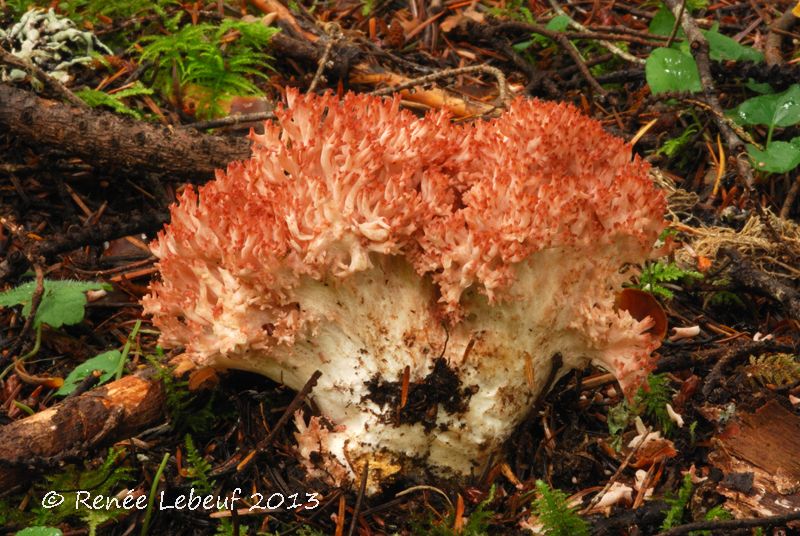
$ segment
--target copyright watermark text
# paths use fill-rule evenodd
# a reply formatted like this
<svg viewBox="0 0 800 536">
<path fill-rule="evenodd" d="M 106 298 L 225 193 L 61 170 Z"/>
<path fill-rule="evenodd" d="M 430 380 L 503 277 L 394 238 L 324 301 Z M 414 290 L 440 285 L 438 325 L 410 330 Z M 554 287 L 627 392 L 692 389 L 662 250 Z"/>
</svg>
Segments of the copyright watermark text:
<svg viewBox="0 0 800 536">
<path fill-rule="evenodd" d="M 201 495 L 192 488 L 189 493 L 174 495 L 163 491 L 158 495 L 153 507 L 159 510 L 231 510 L 235 508 L 238 501 L 247 502 L 250 511 L 263 510 L 296 510 L 304 509 L 311 510 L 317 508 L 320 503 L 316 493 L 294 493 L 286 495 L 278 492 L 270 494 L 255 493 L 243 497 L 241 488 L 235 488 L 230 495 L 220 496 L 211 494 Z M 147 510 L 149 502 L 148 495 L 141 493 L 137 493 L 132 490 L 115 495 L 108 496 L 83 490 L 72 493 L 62 494 L 56 491 L 49 491 L 42 497 L 42 508 L 49 509 L 59 507 L 69 498 L 75 509 L 102 510 Z"/>
</svg>

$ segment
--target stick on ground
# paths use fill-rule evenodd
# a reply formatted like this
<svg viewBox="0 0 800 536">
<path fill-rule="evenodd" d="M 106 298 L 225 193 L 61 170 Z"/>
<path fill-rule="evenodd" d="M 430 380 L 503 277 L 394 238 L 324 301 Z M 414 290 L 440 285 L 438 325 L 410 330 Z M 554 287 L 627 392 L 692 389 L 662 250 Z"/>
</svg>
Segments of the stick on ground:
<svg viewBox="0 0 800 536">
<path fill-rule="evenodd" d="M 120 379 L 0 428 L 0 491 L 8 490 L 25 479 L 30 479 L 29 467 L 46 466 L 66 458 L 80 457 L 102 444 L 127 438 L 163 417 L 164 391 L 161 382 L 144 372 Z"/>
</svg>

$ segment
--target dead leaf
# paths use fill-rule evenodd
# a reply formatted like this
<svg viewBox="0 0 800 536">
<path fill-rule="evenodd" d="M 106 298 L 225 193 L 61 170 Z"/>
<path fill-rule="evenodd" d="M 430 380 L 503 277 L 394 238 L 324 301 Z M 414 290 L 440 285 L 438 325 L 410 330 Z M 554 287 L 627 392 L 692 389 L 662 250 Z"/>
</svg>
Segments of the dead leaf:
<svg viewBox="0 0 800 536">
<path fill-rule="evenodd" d="M 484 22 L 485 16 L 472 7 L 471 7 L 447 17 L 440 23 L 440 29 L 447 34 L 462 23 L 468 21 L 472 21 L 478 23 Z"/>
</svg>

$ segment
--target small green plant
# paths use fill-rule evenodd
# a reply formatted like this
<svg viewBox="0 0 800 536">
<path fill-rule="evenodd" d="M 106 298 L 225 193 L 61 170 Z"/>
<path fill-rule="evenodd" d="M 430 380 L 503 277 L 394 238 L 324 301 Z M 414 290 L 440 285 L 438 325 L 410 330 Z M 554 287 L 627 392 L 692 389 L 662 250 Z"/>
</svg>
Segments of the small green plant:
<svg viewBox="0 0 800 536">
<path fill-rule="evenodd" d="M 172 424 L 179 433 L 189 432 L 195 435 L 202 434 L 207 434 L 213 430 L 213 422 L 220 417 L 220 412 L 214 411 L 215 392 L 210 396 L 206 402 L 198 407 L 197 396 L 188 390 L 188 381 L 175 379 L 169 368 L 161 364 L 160 360 L 154 356 L 148 356 L 147 359 L 155 369 L 158 377 L 163 383 L 165 390 L 165 405 Z M 158 347 L 159 357 L 163 358 L 163 354 Z"/>
<path fill-rule="evenodd" d="M 490 522 L 495 513 L 488 507 L 494 500 L 496 488 L 492 486 L 487 497 L 476 506 L 475 510 L 471 513 L 466 522 L 458 533 L 452 528 L 455 526 L 455 512 L 452 512 L 443 519 L 435 520 L 428 519 L 422 523 L 414 525 L 413 534 L 424 534 L 428 536 L 486 536 L 488 533 Z"/>
<path fill-rule="evenodd" d="M 43 292 L 32 324 L 35 329 L 35 344 L 29 352 L 19 357 L 20 362 L 36 355 L 40 349 L 42 334 L 42 326 L 46 324 L 54 328 L 59 328 L 64 325 L 75 325 L 84 320 L 87 301 L 86 292 L 92 290 L 110 290 L 112 286 L 102 283 L 65 280 L 55 280 L 43 279 Z M 27 319 L 31 313 L 33 297 L 36 289 L 36 281 L 30 281 L 0 294 L 0 307 L 9 307 L 23 304 L 22 313 Z M 13 364 L 0 372 L 0 380 L 13 368 Z"/>
<path fill-rule="evenodd" d="M 264 25 L 260 22 L 247 22 L 239 20 L 226 19 L 218 25 L 206 23 L 185 26 L 170 35 L 145 37 L 143 41 L 148 42 L 141 54 L 141 62 L 151 62 L 154 66 L 151 72 L 156 86 L 169 95 L 173 84 L 173 68 L 182 88 L 192 84 L 199 89 L 198 115 L 202 117 L 216 116 L 222 113 L 221 100 L 237 95 L 257 95 L 262 93 L 254 80 L 268 78 L 270 56 L 264 52 L 271 38 L 278 30 Z"/>
<path fill-rule="evenodd" d="M 71 371 L 55 395 L 64 396 L 71 394 L 84 379 L 95 371 L 100 371 L 101 375 L 97 383 L 98 385 L 109 381 L 114 375 L 122 358 L 122 353 L 118 350 L 111 350 L 100 354 L 84 362 Z"/>
<path fill-rule="evenodd" d="M 669 506 L 664 520 L 661 526 L 661 530 L 667 530 L 672 528 L 681 524 L 684 515 L 685 509 L 692 495 L 693 491 L 692 476 L 688 472 L 684 477 L 677 497 L 670 497 L 664 498 Z"/>
<path fill-rule="evenodd" d="M 677 39 L 670 48 L 663 47 L 655 48 L 648 57 L 645 68 L 646 79 L 653 94 L 668 92 L 699 92 L 702 88 L 697 64 L 690 50 L 689 43 L 680 27 L 676 35 Z M 733 39 L 720 33 L 718 24 L 707 30 L 701 30 L 709 44 L 709 57 L 715 61 L 746 61 L 759 62 L 763 61 L 763 54 L 751 47 L 742 45 Z M 675 25 L 675 15 L 662 3 L 648 27 L 651 34 L 663 36 L 670 35 Z M 705 0 L 688 0 L 686 8 L 690 11 L 706 7 Z"/>
<path fill-rule="evenodd" d="M 494 499 L 496 488 L 492 486 L 486 499 L 480 502 L 476 508 L 468 518 L 460 534 L 471 536 L 482 536 L 488 534 L 489 525 L 492 518 L 496 513 L 488 508 L 488 507 Z"/>
<path fill-rule="evenodd" d="M 14 536 L 62 536 L 63 532 L 59 529 L 55 527 L 39 526 L 34 526 L 16 532 Z"/>
<path fill-rule="evenodd" d="M 149 95 L 153 93 L 152 89 L 146 88 L 138 81 L 133 86 L 127 89 L 111 94 L 101 91 L 90 89 L 78 90 L 75 94 L 91 107 L 98 107 L 103 106 L 109 108 L 118 113 L 128 115 L 141 120 L 142 114 L 137 110 L 129 107 L 124 101 L 125 98 L 141 95 Z"/>
<path fill-rule="evenodd" d="M 539 496 L 532 504 L 534 514 L 542 524 L 543 534 L 550 536 L 589 536 L 589 527 L 587 522 L 577 515 L 575 509 L 569 506 L 566 494 L 560 490 L 551 488 L 543 481 L 537 480 L 535 485 Z"/>
<path fill-rule="evenodd" d="M 776 128 L 783 128 L 792 127 L 800 123 L 800 84 L 794 84 L 784 92 L 762 95 L 746 100 L 734 109 L 726 112 L 741 125 L 762 125 L 768 128 L 766 143 L 764 150 L 749 143 L 747 150 L 757 170 L 773 173 L 784 173 L 792 170 L 800 165 L 800 136 L 787 141 L 776 141 L 772 139 Z"/>
<path fill-rule="evenodd" d="M 66 466 L 63 471 L 55 475 L 46 477 L 46 482 L 39 489 L 58 491 L 65 499 L 59 506 L 49 509 L 38 506 L 35 510 L 38 525 L 54 525 L 72 517 L 78 517 L 87 523 L 90 535 L 94 536 L 98 527 L 106 522 L 120 518 L 130 512 L 116 504 L 111 504 L 109 508 L 97 509 L 84 507 L 81 499 L 86 500 L 80 493 L 91 492 L 92 496 L 102 495 L 106 497 L 112 497 L 127 487 L 123 484 L 129 483 L 133 470 L 120 462 L 124 459 L 124 450 L 112 448 L 108 453 L 101 467 L 94 467 L 88 462 L 82 466 L 72 465 Z"/>
<path fill-rule="evenodd" d="M 800 361 L 796 355 L 784 353 L 777 353 L 758 356 L 750 356 L 749 363 L 745 368 L 746 373 L 761 385 L 774 385 L 780 388 L 800 382 Z"/>
<path fill-rule="evenodd" d="M 521 53 L 526 52 L 530 47 L 536 46 L 545 48 L 555 44 L 550 38 L 539 34 L 532 34 L 528 40 L 515 44 L 512 48 Z M 550 20 L 545 27 L 549 30 L 559 32 L 564 31 L 568 28 L 570 21 L 570 17 L 563 15 L 558 15 Z M 534 23 L 536 22 L 532 14 L 526 9 L 520 12 L 524 15 L 523 22 Z M 529 20 L 524 19 L 529 16 Z M 509 17 L 512 18 L 520 18 L 518 17 Z"/>
<path fill-rule="evenodd" d="M 648 377 L 648 389 L 640 388 L 637 393 L 634 399 L 634 403 L 640 407 L 645 416 L 657 422 L 664 433 L 669 433 L 672 427 L 673 423 L 668 414 L 666 407 L 671 401 L 673 392 L 666 374 L 655 374 Z"/>
<path fill-rule="evenodd" d="M 663 283 L 695 280 L 701 279 L 705 276 L 699 272 L 691 270 L 685 270 L 679 267 L 673 262 L 666 263 L 662 261 L 646 263 L 640 276 L 638 285 L 635 286 L 640 289 L 666 299 L 670 299 L 674 297 L 674 293 L 670 289 L 663 285 Z"/>
<path fill-rule="evenodd" d="M 504 3 L 505 7 L 497 7 L 494 5 L 488 6 L 489 13 L 491 13 L 493 17 L 505 18 L 530 23 L 537 22 L 533 14 L 527 6 L 527 0 L 511 0 Z"/>
<path fill-rule="evenodd" d="M 689 12 L 693 12 L 698 10 L 707 8 L 709 4 L 709 0 L 686 0 L 686 8 Z"/>
<path fill-rule="evenodd" d="M 670 158 L 677 156 L 687 145 L 692 139 L 694 135 L 698 132 L 698 128 L 696 124 L 692 124 L 682 132 L 679 136 L 668 139 L 656 150 L 654 154 L 659 155 L 664 155 Z"/>
<path fill-rule="evenodd" d="M 215 485 L 215 481 L 210 476 L 212 465 L 202 455 L 195 446 L 191 435 L 186 434 L 185 438 L 186 456 L 186 472 L 191 486 L 196 490 L 198 494 L 207 495 L 211 493 Z"/>
<path fill-rule="evenodd" d="M 377 0 L 362 0 L 362 6 L 361 10 L 363 17 L 367 17 L 371 16 L 375 9 Z"/>
<path fill-rule="evenodd" d="M 34 327 L 46 324 L 54 328 L 58 328 L 64 325 L 74 325 L 80 323 L 84 318 L 87 301 L 86 292 L 92 290 L 111 290 L 111 286 L 105 283 L 64 280 L 53 280 L 45 279 L 43 283 L 44 291 L 34 321 Z M 8 307 L 16 305 L 23 305 L 22 313 L 26 318 L 31 312 L 32 298 L 36 288 L 36 281 L 30 281 L 0 294 L 0 307 Z"/>
<path fill-rule="evenodd" d="M 132 343 L 135 339 L 141 325 L 141 321 L 137 321 L 122 351 L 114 350 L 104 352 L 82 363 L 72 370 L 56 393 L 57 396 L 65 396 L 73 393 L 80 383 L 88 376 L 98 370 L 101 374 L 97 382 L 98 386 L 114 378 L 119 379 L 124 369 L 124 364 L 127 358 Z"/>
<path fill-rule="evenodd" d="M 637 416 L 644 416 L 658 424 L 664 434 L 670 433 L 674 424 L 670 418 L 666 408 L 667 404 L 671 402 L 673 390 L 665 373 L 648 376 L 647 388 L 640 388 L 630 403 L 626 399 L 609 409 L 607 419 L 607 424 L 611 438 L 611 444 L 616 450 L 620 450 L 622 443 L 622 433 Z"/>
<path fill-rule="evenodd" d="M 696 443 L 696 431 L 698 423 L 698 421 L 693 421 L 689 426 L 688 430 L 689 432 L 690 444 L 693 445 Z"/>
<path fill-rule="evenodd" d="M 719 290 L 708 294 L 704 299 L 703 306 L 704 310 L 709 306 L 726 308 L 727 310 L 738 309 L 745 309 L 746 305 L 742 298 L 735 293 L 728 290 Z M 730 287 L 732 283 L 729 277 L 718 277 L 711 282 L 713 287 Z"/>
<path fill-rule="evenodd" d="M 733 517 L 730 512 L 724 509 L 720 504 L 707 511 L 704 517 L 704 521 L 725 520 L 732 519 Z M 712 536 L 713 534 L 711 530 L 702 530 L 700 531 L 692 531 L 688 534 L 691 536 Z"/>
<path fill-rule="evenodd" d="M 323 532 L 308 526 L 303 526 L 295 533 L 299 536 L 326 536 Z"/>
</svg>

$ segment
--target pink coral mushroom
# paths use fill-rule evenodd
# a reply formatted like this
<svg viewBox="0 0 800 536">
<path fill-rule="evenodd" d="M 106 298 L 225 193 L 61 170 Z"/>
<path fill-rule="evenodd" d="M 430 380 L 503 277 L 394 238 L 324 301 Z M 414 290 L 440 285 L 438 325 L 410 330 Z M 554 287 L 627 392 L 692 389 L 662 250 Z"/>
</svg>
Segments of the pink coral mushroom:
<svg viewBox="0 0 800 536">
<path fill-rule="evenodd" d="M 234 163 L 198 191 L 187 189 L 172 210 L 172 221 L 152 245 L 162 275 L 143 302 L 167 347 L 181 347 L 199 365 L 255 371 L 298 390 L 317 369 L 323 373 L 312 395 L 330 427 L 314 416 L 308 424 L 297 414 L 298 455 L 311 473 L 339 484 L 353 479 L 367 459 L 373 484 L 396 472 L 456 476 L 478 471 L 514 430 L 548 382 L 555 355 L 561 355 L 559 375 L 592 362 L 611 370 L 629 393 L 639 385 L 651 367 L 650 354 L 660 343 L 650 332 L 652 318 L 637 319 L 614 307 L 614 297 L 631 274 L 622 269 L 645 260 L 663 226 L 664 199 L 648 177 L 648 168 L 626 145 L 569 105 L 516 99 L 498 119 L 453 125 L 445 113 L 432 113 L 421 119 L 399 108 L 399 101 L 349 94 L 342 99 L 288 93 L 288 103 L 253 141 L 252 159 Z"/>
</svg>

